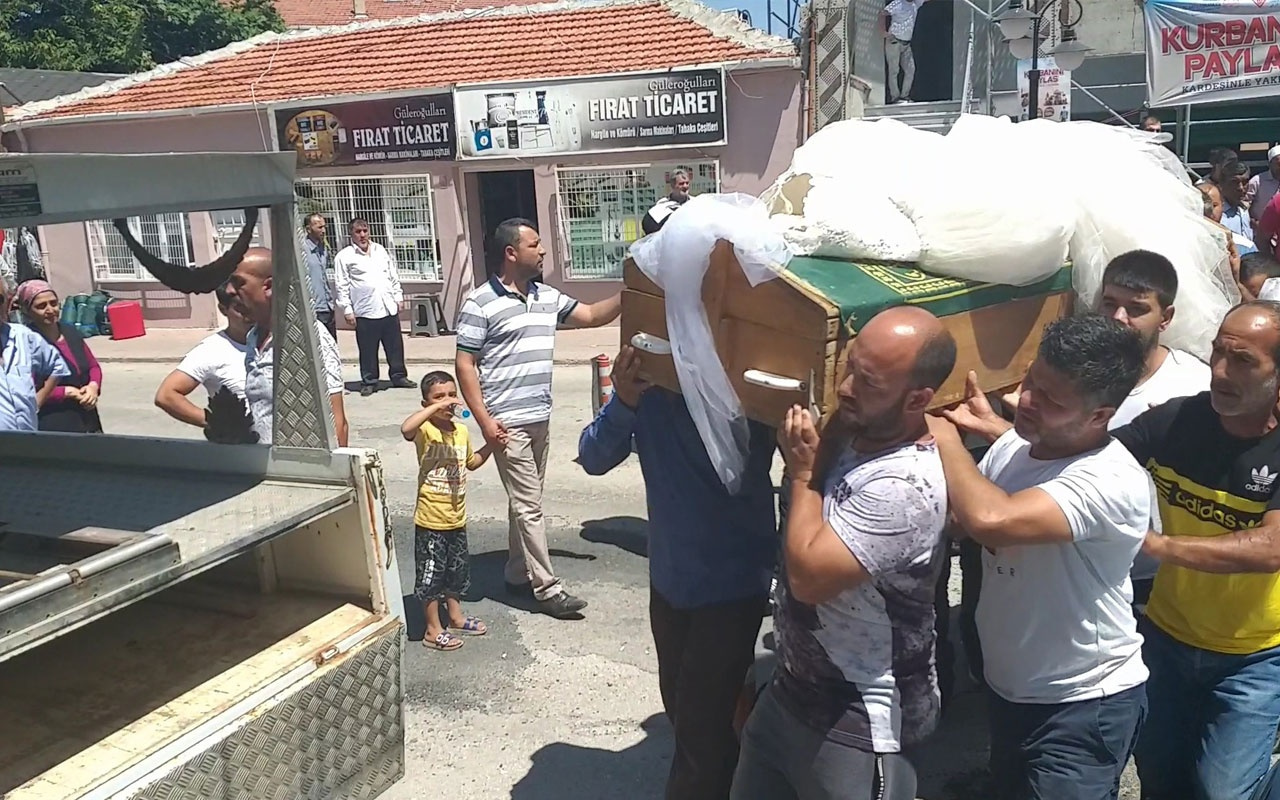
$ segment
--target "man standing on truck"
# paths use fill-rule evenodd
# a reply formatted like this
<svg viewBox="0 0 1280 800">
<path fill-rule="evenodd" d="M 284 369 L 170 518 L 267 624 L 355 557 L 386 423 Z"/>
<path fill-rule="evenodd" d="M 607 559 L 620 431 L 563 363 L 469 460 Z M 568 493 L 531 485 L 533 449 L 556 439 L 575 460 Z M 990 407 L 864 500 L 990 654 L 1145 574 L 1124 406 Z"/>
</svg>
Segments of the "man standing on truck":
<svg viewBox="0 0 1280 800">
<path fill-rule="evenodd" d="M 891 0 L 880 13 L 877 24 L 885 39 L 887 100 L 889 104 L 909 102 L 915 74 L 915 65 L 912 47 L 912 39 L 919 10 L 926 0 Z M 888 21 L 887 30 L 885 26 L 886 17 Z"/>
<path fill-rule="evenodd" d="M 227 282 L 228 291 L 238 306 L 255 323 L 247 338 L 245 393 L 252 420 L 252 431 L 258 443 L 271 444 L 273 438 L 274 386 L 274 340 L 272 336 L 272 305 L 273 253 L 267 248 L 250 248 Z M 328 391 L 338 445 L 344 447 L 348 445 L 348 424 L 344 409 L 341 362 L 336 343 L 322 324 L 313 318 L 321 360 L 320 368 Z M 216 414 L 211 410 L 209 425 L 214 428 Z"/>
<path fill-rule="evenodd" d="M 10 306 L 14 293 L 13 283 L 8 276 L 0 276 L 0 431 L 33 432 L 38 431 L 38 410 L 56 386 L 59 378 L 70 374 L 67 366 L 58 350 L 37 332 L 21 324 L 8 322 Z"/>
<path fill-rule="evenodd" d="M 467 296 L 458 313 L 456 371 L 462 395 L 493 450 L 500 477 L 509 498 L 509 557 L 503 574 L 508 591 L 519 594 L 531 592 L 540 611 L 558 619 L 573 619 L 587 606 L 586 602 L 567 593 L 551 566 L 543 510 L 543 491 L 548 448 L 555 331 L 559 323 L 593 328 L 612 322 L 620 312 L 620 293 L 591 305 L 581 303 L 540 282 L 545 251 L 534 223 L 517 217 L 500 223 L 492 240 L 500 259 L 497 273 Z"/>
</svg>

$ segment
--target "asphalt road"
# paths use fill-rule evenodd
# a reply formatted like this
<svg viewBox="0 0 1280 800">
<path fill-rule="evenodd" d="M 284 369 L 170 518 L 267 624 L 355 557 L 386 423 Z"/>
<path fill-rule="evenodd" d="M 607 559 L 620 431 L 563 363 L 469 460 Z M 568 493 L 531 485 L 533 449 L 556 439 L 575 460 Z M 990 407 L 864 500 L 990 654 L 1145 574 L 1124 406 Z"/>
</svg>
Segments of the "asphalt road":
<svg viewBox="0 0 1280 800">
<path fill-rule="evenodd" d="M 473 588 L 466 610 L 488 622 L 489 635 L 468 638 L 463 648 L 451 653 L 430 652 L 417 644 L 424 623 L 411 607 L 406 666 L 407 777 L 384 796 L 392 800 L 447 797 L 457 800 L 656 800 L 661 797 L 672 745 L 670 727 L 661 711 L 653 649 L 648 626 L 645 503 L 641 475 L 634 458 L 603 478 L 588 477 L 574 462 L 578 434 L 590 418 L 590 375 L 588 366 L 561 366 L 555 372 L 555 402 L 545 504 L 554 564 L 571 591 L 590 601 L 582 621 L 559 621 L 529 612 L 529 606 L 506 595 L 501 584 L 507 537 L 506 498 L 492 464 L 470 475 L 468 492 Z M 412 589 L 412 505 L 416 491 L 413 447 L 399 436 L 399 423 L 418 406 L 416 392 L 390 389 L 368 398 L 346 395 L 352 445 L 374 447 L 382 453 L 404 590 Z M 980 695 L 970 686 L 958 698 L 939 732 L 914 758 L 921 780 L 918 796 L 927 800 L 984 800 L 985 723 Z M 169 368 L 156 364 L 105 363 L 102 421 L 109 433 L 198 437 L 200 432 L 171 420 L 152 405 L 153 392 Z M 1138 797 L 1130 774 L 1122 799 Z M 952 603 L 958 605 L 958 570 L 953 570 Z"/>
</svg>

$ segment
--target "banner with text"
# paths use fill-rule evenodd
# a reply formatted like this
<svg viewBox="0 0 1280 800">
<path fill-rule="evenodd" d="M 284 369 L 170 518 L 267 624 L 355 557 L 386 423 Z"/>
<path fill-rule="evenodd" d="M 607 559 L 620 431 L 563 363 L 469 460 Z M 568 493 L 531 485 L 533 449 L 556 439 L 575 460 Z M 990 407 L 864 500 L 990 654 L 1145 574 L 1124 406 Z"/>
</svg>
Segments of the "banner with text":
<svg viewBox="0 0 1280 800">
<path fill-rule="evenodd" d="M 1280 0 L 1147 0 L 1143 3 L 1147 46 L 1147 78 L 1149 103 L 1156 106 L 1247 100 L 1280 95 Z"/>
<path fill-rule="evenodd" d="M 459 125 L 459 150 L 463 157 L 486 158 L 720 144 L 726 142 L 723 70 L 711 69 L 657 73 L 585 80 L 460 89 L 454 93 Z"/>
<path fill-rule="evenodd" d="M 451 160 L 455 157 L 456 138 L 452 98 L 448 93 L 338 103 L 316 102 L 274 110 L 278 145 L 281 151 L 296 150 L 299 168 L 356 165 L 411 161 Z"/>
<path fill-rule="evenodd" d="M 1040 74 L 1038 102 L 1038 113 L 1041 118 L 1056 121 L 1068 121 L 1070 117 L 1071 80 L 1069 72 L 1059 69 L 1053 57 L 1042 57 L 1037 61 Z M 1017 62 L 1017 75 L 1021 108 L 1019 120 L 1025 121 L 1029 118 L 1030 100 L 1030 75 L 1032 60 L 1026 59 Z"/>
</svg>

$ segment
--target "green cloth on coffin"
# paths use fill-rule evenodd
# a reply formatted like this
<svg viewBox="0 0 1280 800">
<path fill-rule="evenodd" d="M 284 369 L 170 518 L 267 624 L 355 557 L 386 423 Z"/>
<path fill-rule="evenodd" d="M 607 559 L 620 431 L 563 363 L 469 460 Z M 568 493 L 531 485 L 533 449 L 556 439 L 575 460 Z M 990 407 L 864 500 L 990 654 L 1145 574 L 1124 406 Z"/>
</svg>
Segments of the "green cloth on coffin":
<svg viewBox="0 0 1280 800">
<path fill-rule="evenodd" d="M 1025 286 L 984 283 L 939 276 L 924 272 L 909 265 L 884 263 L 856 263 L 835 259 L 807 257 L 794 257 L 788 265 L 789 280 L 805 286 L 839 307 L 842 323 L 849 334 L 856 334 L 860 327 L 882 310 L 902 304 L 919 305 L 939 317 L 968 312 L 1025 298 L 1058 294 L 1072 289 L 1071 267 L 1067 265 L 1045 280 Z"/>
</svg>

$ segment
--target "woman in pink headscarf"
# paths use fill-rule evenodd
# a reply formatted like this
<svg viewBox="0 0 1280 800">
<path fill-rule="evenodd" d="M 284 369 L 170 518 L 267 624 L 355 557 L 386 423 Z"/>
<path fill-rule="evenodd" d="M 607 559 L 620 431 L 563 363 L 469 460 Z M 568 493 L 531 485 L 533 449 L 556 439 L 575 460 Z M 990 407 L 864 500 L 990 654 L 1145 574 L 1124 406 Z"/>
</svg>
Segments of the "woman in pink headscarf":
<svg viewBox="0 0 1280 800">
<path fill-rule="evenodd" d="M 99 433 L 103 431 L 97 408 L 102 379 L 100 366 L 84 339 L 75 328 L 60 321 L 60 303 L 57 294 L 45 280 L 28 280 L 18 286 L 16 300 L 28 324 L 59 350 L 71 374 L 63 378 L 38 411 L 39 430 L 78 433 Z"/>
</svg>

